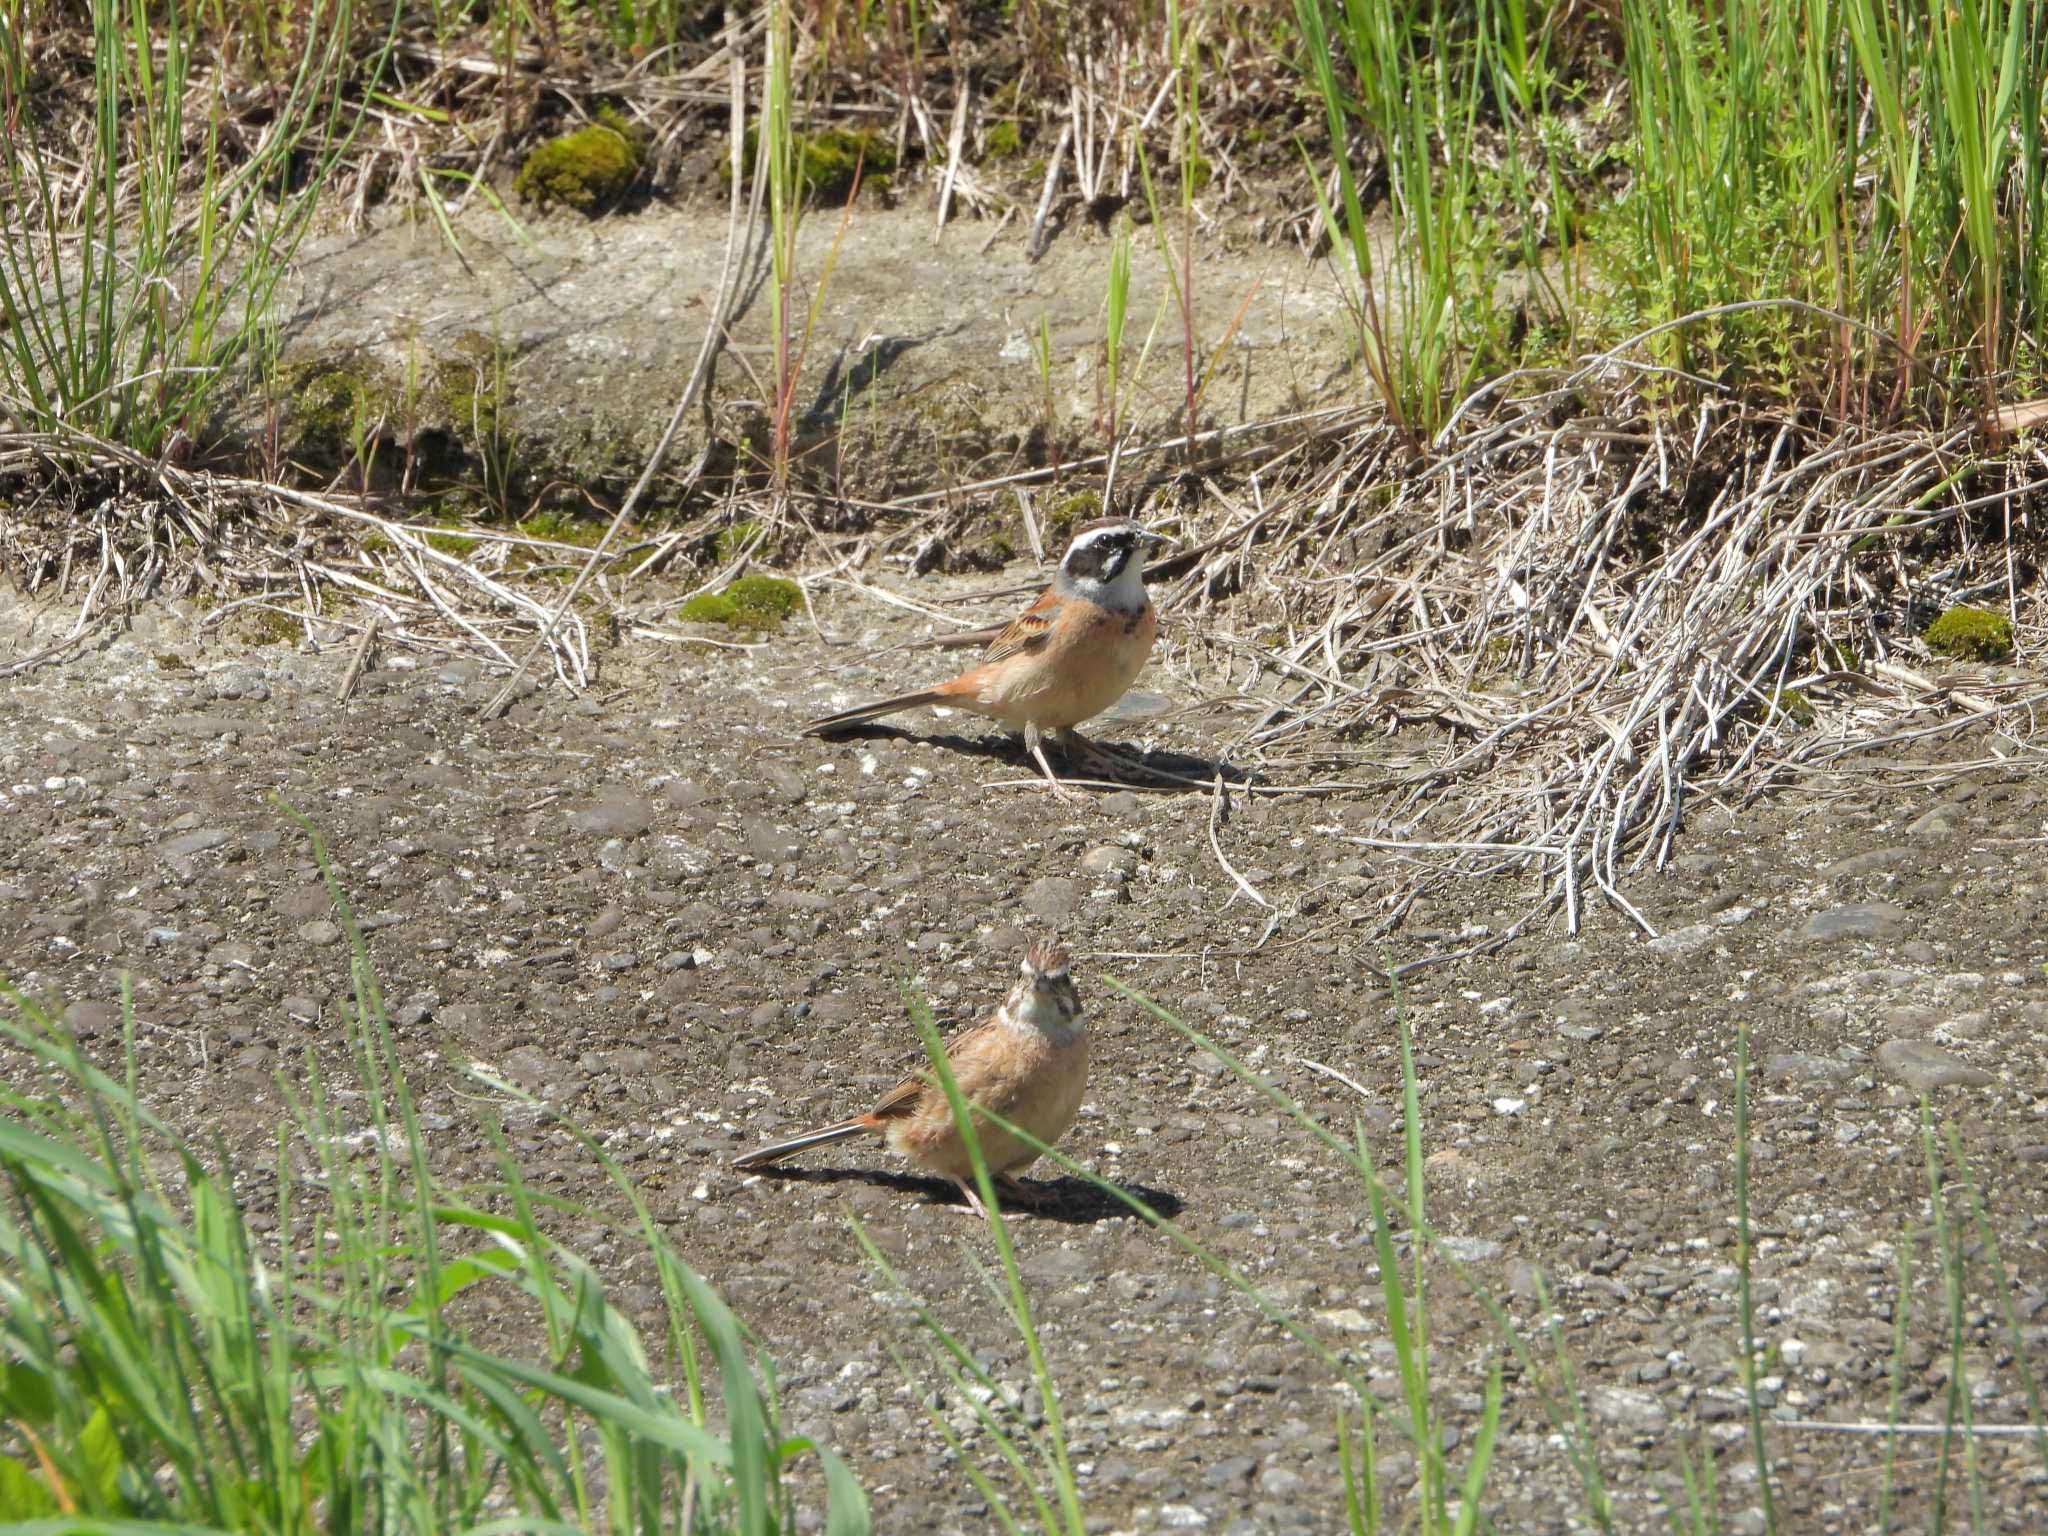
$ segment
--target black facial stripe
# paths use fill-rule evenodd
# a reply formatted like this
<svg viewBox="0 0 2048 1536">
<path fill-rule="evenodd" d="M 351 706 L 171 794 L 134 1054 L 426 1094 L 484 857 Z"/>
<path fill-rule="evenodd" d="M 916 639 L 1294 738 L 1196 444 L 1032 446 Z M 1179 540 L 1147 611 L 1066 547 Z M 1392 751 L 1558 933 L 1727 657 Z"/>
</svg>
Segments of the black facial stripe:
<svg viewBox="0 0 2048 1536">
<path fill-rule="evenodd" d="M 1134 536 L 1127 530 L 1120 529 L 1096 537 L 1070 551 L 1067 568 L 1074 577 L 1112 583 L 1129 561 L 1134 549 Z"/>
</svg>

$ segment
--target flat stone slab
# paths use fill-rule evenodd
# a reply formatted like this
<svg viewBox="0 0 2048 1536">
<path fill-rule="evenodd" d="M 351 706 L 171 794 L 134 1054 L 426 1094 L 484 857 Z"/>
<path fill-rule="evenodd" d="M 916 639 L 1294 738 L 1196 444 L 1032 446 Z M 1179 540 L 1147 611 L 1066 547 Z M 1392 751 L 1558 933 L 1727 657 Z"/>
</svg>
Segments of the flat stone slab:
<svg viewBox="0 0 2048 1536">
<path fill-rule="evenodd" d="M 1907 916 L 1902 908 L 1887 903 L 1851 903 L 1837 906 L 1815 914 L 1809 918 L 1802 931 L 1807 939 L 1824 942 L 1849 939 L 1867 939 L 1887 937 L 1898 931 Z"/>
<path fill-rule="evenodd" d="M 1878 1060 L 1885 1070 L 1918 1092 L 1929 1093 L 1944 1087 L 1979 1087 L 1991 1085 L 1996 1079 L 1990 1072 L 1971 1066 L 1949 1051 L 1929 1041 L 1909 1039 L 1887 1041 L 1877 1052 Z"/>
</svg>

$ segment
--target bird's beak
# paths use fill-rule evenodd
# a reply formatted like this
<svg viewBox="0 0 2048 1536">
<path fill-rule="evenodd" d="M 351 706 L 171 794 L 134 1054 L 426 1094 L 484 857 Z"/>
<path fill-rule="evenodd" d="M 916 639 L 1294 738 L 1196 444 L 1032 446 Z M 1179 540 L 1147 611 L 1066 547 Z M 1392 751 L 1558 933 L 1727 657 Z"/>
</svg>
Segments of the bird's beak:
<svg viewBox="0 0 2048 1536">
<path fill-rule="evenodd" d="M 1139 536 L 1142 540 L 1151 544 L 1155 547 L 1167 547 L 1175 545 L 1179 542 L 1169 535 L 1151 530 L 1141 530 Z"/>
</svg>

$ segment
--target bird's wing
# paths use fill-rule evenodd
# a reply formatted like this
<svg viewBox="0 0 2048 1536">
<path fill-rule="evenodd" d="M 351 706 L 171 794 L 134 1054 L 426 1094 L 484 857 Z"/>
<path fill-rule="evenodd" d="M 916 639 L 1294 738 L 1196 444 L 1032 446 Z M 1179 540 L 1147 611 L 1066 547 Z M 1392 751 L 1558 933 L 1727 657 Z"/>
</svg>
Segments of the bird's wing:
<svg viewBox="0 0 2048 1536">
<path fill-rule="evenodd" d="M 1005 624 L 994 624 L 973 629 L 954 631 L 906 642 L 893 649 L 959 649 L 984 647 L 999 637 L 1009 625 Z"/>
<path fill-rule="evenodd" d="M 985 660 L 994 661 L 1036 649 L 1044 645 L 1053 625 L 1061 599 L 1053 588 L 1048 588 L 1032 605 L 998 633 L 990 643 Z"/>
<path fill-rule="evenodd" d="M 921 1072 L 906 1078 L 882 1096 L 870 1112 L 877 1121 L 912 1115 L 925 1093 L 940 1093 L 935 1081 Z M 964 1055 L 971 1060 L 980 1053 L 971 1042 L 979 1043 L 977 1038 L 994 1033 L 998 1026 L 993 1017 L 955 1035 L 944 1044 L 949 1062 L 959 1062 Z M 959 1086 L 972 1098 L 972 1089 L 964 1080 Z"/>
</svg>

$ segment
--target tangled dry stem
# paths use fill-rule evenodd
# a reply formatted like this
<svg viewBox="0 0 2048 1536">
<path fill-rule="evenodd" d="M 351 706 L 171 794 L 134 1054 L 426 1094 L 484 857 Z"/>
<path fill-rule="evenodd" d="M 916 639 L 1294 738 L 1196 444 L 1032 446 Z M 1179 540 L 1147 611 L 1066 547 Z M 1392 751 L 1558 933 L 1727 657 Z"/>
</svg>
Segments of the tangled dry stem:
<svg viewBox="0 0 2048 1536">
<path fill-rule="evenodd" d="M 13 579 L 29 598 L 76 609 L 61 640 L 0 667 L 0 677 L 61 660 L 88 637 L 167 588 L 206 597 L 208 625 L 250 609 L 291 618 L 310 645 L 328 645 L 373 625 L 384 642 L 433 653 L 474 654 L 510 671 L 507 643 L 544 631 L 556 678 L 572 690 L 587 686 L 593 674 L 588 626 L 578 612 L 551 624 L 548 606 L 512 576 L 507 557 L 516 546 L 570 549 L 510 534 L 483 535 L 476 551 L 462 556 L 436 545 L 449 531 L 421 529 L 348 498 L 149 460 L 119 446 L 74 433 L 0 434 L 0 497 L 13 495 L 9 480 L 40 485 L 39 494 L 15 497 L 16 515 L 0 523 L 0 549 Z M 66 482 L 74 486 L 86 509 L 32 517 L 34 499 L 53 499 Z"/>
<path fill-rule="evenodd" d="M 1429 721 L 1441 728 L 1426 751 L 1373 759 L 1371 824 L 1348 839 L 1402 865 L 1383 903 L 1388 925 L 1456 875 L 1536 870 L 1540 899 L 1506 932 L 1475 932 L 1465 953 L 1506 943 L 1533 918 L 1561 907 L 1574 932 L 1596 893 L 1648 935 L 1656 931 L 1622 891 L 1627 875 L 1669 860 L 1688 813 L 1705 803 L 1739 807 L 1786 778 L 1840 768 L 1859 755 L 1981 722 L 2007 757 L 2038 757 L 2039 714 L 2048 690 L 1994 670 L 1932 662 L 1917 638 L 1916 602 L 1933 582 L 1907 559 L 1940 552 L 1945 599 L 1985 592 L 2020 625 L 2039 622 L 2040 593 L 2022 589 L 2033 569 L 2031 504 L 2048 485 L 2041 454 L 1985 464 L 1973 435 L 1846 431 L 1819 444 L 1795 425 L 1708 407 L 1679 441 L 1632 395 L 1601 411 L 1574 410 L 1584 382 L 1503 412 L 1503 427 L 1472 426 L 1429 465 L 1410 469 L 1391 430 L 1363 430 L 1175 590 L 1182 600 L 1244 587 L 1264 594 L 1280 641 L 1234 636 L 1230 615 L 1190 625 L 1190 671 L 1256 711 L 1226 755 L 1280 777 L 1342 771 L 1345 742 Z"/>
</svg>

